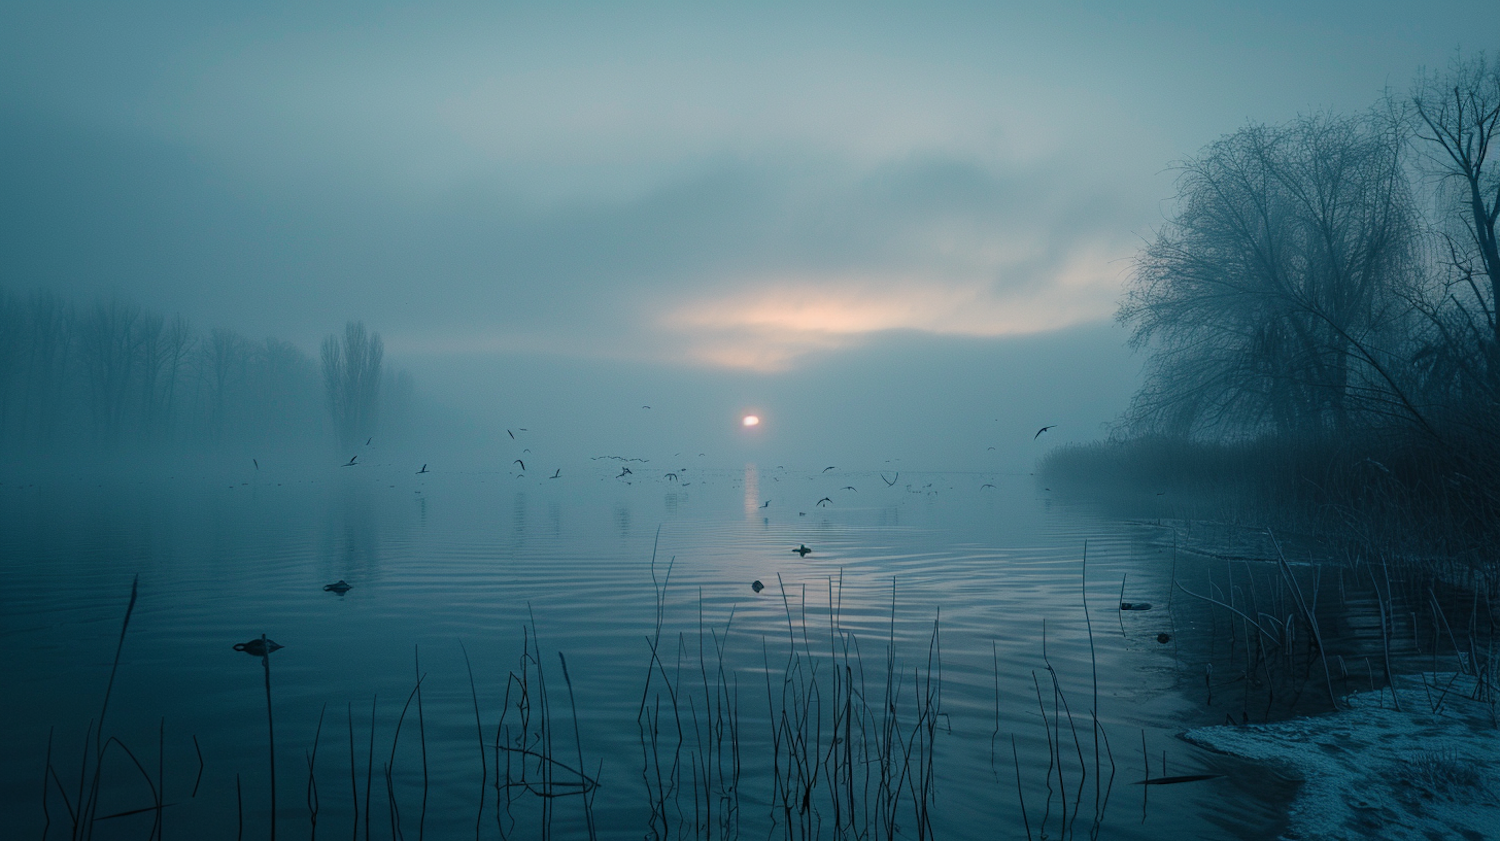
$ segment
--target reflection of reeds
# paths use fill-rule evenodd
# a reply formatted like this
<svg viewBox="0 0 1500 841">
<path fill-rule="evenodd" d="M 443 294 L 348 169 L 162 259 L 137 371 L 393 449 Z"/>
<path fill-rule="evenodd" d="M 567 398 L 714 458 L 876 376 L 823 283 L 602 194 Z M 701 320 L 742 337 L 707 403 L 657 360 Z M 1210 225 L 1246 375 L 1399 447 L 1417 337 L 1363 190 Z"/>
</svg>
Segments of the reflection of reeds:
<svg viewBox="0 0 1500 841">
<path fill-rule="evenodd" d="M 65 787 L 52 760 L 52 731 L 49 730 L 47 755 L 43 776 L 43 810 L 45 822 L 44 835 L 50 829 L 51 817 L 48 805 L 50 789 L 55 786 L 70 820 L 70 839 L 91 839 L 97 822 L 147 813 L 153 813 L 153 823 L 149 837 L 156 838 L 160 836 L 164 803 L 164 767 L 165 721 L 161 721 L 158 732 L 158 774 L 155 781 L 133 751 L 117 738 L 104 736 L 104 726 L 129 624 L 138 596 L 138 575 L 132 581 L 131 592 L 121 627 L 106 689 L 98 717 L 91 722 L 86 730 L 75 798 L 69 798 Z M 118 811 L 105 815 L 98 814 L 105 762 L 111 746 L 117 747 L 133 765 L 150 792 L 151 805 Z"/>
<path fill-rule="evenodd" d="M 526 837 L 551 838 L 555 827 L 554 803 L 560 797 L 579 796 L 582 802 L 585 821 L 593 839 L 592 794 L 598 785 L 597 777 L 590 777 L 582 769 L 582 744 L 578 743 L 579 768 L 573 768 L 555 756 L 550 705 L 535 624 L 533 618 L 531 624 L 523 627 L 523 650 L 517 670 L 508 673 L 504 706 L 497 724 L 494 745 L 496 769 L 496 822 L 501 838 L 508 838 L 519 821 L 512 811 L 526 794 L 533 796 L 537 833 Z M 564 664 L 565 680 L 571 690 L 571 680 Z M 574 730 L 576 739 L 578 732 L 575 707 Z"/>
<path fill-rule="evenodd" d="M 1048 655 L 1045 617 L 1041 623 L 1041 650 L 1044 669 L 1050 676 L 1052 708 L 1050 716 L 1038 673 L 1032 670 L 1033 688 L 1049 756 L 1044 782 L 1046 792 L 1038 826 L 1040 837 L 1048 839 L 1054 798 L 1058 801 L 1059 813 L 1055 837 L 1073 837 L 1079 815 L 1083 813 L 1089 764 L 1062 682 Z M 1097 662 L 1087 601 L 1087 549 L 1085 545 L 1080 584 L 1083 609 L 1089 644 L 1092 685 L 1092 704 L 1089 711 L 1092 727 L 1094 782 L 1092 801 L 1094 814 L 1089 829 L 1090 839 L 1098 838 L 1112 790 L 1116 768 L 1107 733 L 1100 720 Z M 1018 801 L 1028 839 L 1032 836 L 1015 733 L 1011 737 Z M 992 641 L 995 694 L 995 729 L 991 741 L 991 766 L 995 763 L 994 746 L 1000 727 L 1000 681 L 998 653 Z M 1070 786 L 1068 764 L 1064 757 L 1069 753 L 1077 757 L 1077 783 Z M 1110 768 L 1107 778 L 1102 771 L 1106 759 Z M 1073 749 L 1067 752 L 1069 738 Z M 1072 790 L 1071 811 L 1069 797 Z"/>
<path fill-rule="evenodd" d="M 909 671 L 897 661 L 895 629 L 896 590 L 892 587 L 892 619 L 881 695 L 871 696 L 857 637 L 841 623 L 842 576 L 828 581 L 827 654 L 814 653 L 805 586 L 792 589 L 778 578 L 787 627 L 785 656 L 774 656 L 770 639 L 761 642 L 768 720 L 765 740 L 748 741 L 741 726 L 737 673 L 728 664 L 726 650 L 734 614 L 732 609 L 721 632 L 704 621 L 702 593 L 698 603 L 698 643 L 694 647 L 679 633 L 674 656 L 662 640 L 671 564 L 665 578 L 656 582 L 657 626 L 647 641 L 651 660 L 638 714 L 644 764 L 643 779 L 651 809 L 648 837 L 662 839 L 675 836 L 732 839 L 740 834 L 740 773 L 744 751 L 753 745 L 769 753 L 772 832 L 788 838 L 891 838 L 903 833 L 923 839 L 932 835 L 933 759 L 940 712 L 940 622 L 934 621 L 925 665 Z M 696 680 L 684 679 L 684 663 L 697 656 L 696 668 Z"/>
</svg>

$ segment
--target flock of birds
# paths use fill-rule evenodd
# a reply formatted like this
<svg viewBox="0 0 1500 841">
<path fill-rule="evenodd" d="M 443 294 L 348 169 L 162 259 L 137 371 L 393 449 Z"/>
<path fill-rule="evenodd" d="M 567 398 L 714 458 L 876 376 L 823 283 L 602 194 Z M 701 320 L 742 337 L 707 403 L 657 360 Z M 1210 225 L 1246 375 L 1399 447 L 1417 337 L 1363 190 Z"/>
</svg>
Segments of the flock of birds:
<svg viewBox="0 0 1500 841">
<path fill-rule="evenodd" d="M 233 645 L 234 650 L 258 657 L 264 657 L 284 646 L 262 637 Z M 619 480 L 635 474 L 625 462 L 645 462 L 646 459 L 617 456 L 597 456 L 593 460 L 616 460 L 621 462 L 621 472 L 614 477 Z M 346 580 L 340 579 L 336 582 L 325 585 L 322 589 L 342 597 L 354 588 Z M 665 480 L 683 485 L 689 484 L 681 481 L 680 472 L 687 472 L 687 467 L 677 471 L 667 472 L 662 476 Z M 880 476 L 888 488 L 893 486 L 901 479 L 899 470 L 889 479 L 882 470 Z M 804 544 L 800 544 L 791 552 L 805 558 L 814 551 Z M 1122 603 L 1121 610 L 1135 610 L 1150 609 L 1150 604 L 1133 605 Z M 824 496 L 814 504 L 819 507 L 831 506 L 834 502 L 831 496 Z M 752 592 L 759 593 L 766 587 L 761 580 L 754 580 L 751 585 Z M 356 454 L 340 466 L 346 468 L 360 466 Z M 1054 424 L 1041 427 L 1034 435 L 1033 440 L 1058 426 Z M 525 472 L 526 466 L 522 459 L 518 458 L 511 462 Z M 428 463 L 423 463 L 416 475 L 429 474 Z M 859 492 L 857 488 L 851 485 L 842 486 L 841 491 Z M 831 465 L 821 470 L 823 474 L 837 470 L 837 466 Z M 562 468 L 557 468 L 549 479 L 560 478 Z M 768 499 L 759 506 L 765 510 L 771 505 L 772 500 Z M 517 440 L 514 431 L 506 429 L 510 440 Z M 981 490 L 996 488 L 993 484 L 987 483 L 981 486 Z M 257 459 L 251 458 L 256 472 L 260 469 Z M 364 444 L 369 447 L 374 440 L 371 436 Z"/>
</svg>

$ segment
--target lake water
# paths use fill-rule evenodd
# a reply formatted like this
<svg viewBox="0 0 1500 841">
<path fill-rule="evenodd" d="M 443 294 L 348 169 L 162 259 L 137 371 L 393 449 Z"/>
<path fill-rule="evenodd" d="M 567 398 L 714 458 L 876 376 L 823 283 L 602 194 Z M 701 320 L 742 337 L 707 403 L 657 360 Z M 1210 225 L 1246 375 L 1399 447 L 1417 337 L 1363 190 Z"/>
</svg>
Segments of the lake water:
<svg viewBox="0 0 1500 841">
<path fill-rule="evenodd" d="M 36 472 L 0 484 L 0 639 L 6 678 L 0 688 L 0 793 L 10 838 L 67 837 L 79 792 L 92 787 L 93 749 L 83 742 L 102 702 L 134 576 L 140 584 L 102 732 L 129 746 L 146 773 L 112 745 L 99 775 L 98 817 L 152 806 L 161 780 L 163 838 L 268 837 L 270 817 L 266 673 L 261 660 L 231 647 L 264 634 L 286 647 L 269 656 L 276 761 L 277 833 L 291 838 L 315 831 L 325 837 L 438 838 L 553 836 L 631 838 L 698 833 L 707 837 L 1028 837 L 1099 834 L 1111 838 L 1274 838 L 1289 785 L 1175 738 L 1186 727 L 1223 721 L 1224 710 L 1205 706 L 1194 614 L 1165 610 L 1173 558 L 1163 530 L 1057 502 L 1028 476 L 893 471 L 797 473 L 762 464 L 722 471 L 600 459 L 525 476 L 503 471 L 414 475 L 407 464 L 281 468 L 267 459 L 260 469 L 230 473 L 180 468 L 122 478 Z M 155 811 L 98 821 L 94 837 L 148 838 Z M 1221 780 L 1143 787 L 1143 743 L 1152 776 L 1221 773 Z M 524 765 L 531 788 L 509 786 L 505 811 L 496 812 L 497 755 L 518 783 Z M 1128 601 L 1155 602 L 1152 611 L 1118 611 L 1122 576 Z M 392 738 L 421 672 L 421 715 L 411 699 L 395 746 Z M 587 804 L 577 792 L 579 757 L 593 786 Z M 1099 759 L 1090 715 L 1098 675 Z M 1083 607 L 1084 546 L 1093 656 Z M 541 740 L 541 678 L 551 741 Z M 353 588 L 342 597 L 322 587 L 342 578 Z M 50 732 L 53 779 L 43 791 Z"/>
</svg>

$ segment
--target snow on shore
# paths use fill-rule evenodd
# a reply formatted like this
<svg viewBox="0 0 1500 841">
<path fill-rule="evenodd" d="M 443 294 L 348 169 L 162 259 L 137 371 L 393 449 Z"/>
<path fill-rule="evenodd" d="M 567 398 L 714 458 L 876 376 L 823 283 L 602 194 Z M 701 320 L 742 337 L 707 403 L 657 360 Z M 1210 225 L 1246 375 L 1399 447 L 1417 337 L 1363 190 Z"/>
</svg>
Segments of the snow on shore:
<svg viewBox="0 0 1500 841">
<path fill-rule="evenodd" d="M 1263 725 L 1203 727 L 1185 732 L 1184 738 L 1205 748 L 1265 763 L 1275 772 L 1303 782 L 1293 803 L 1286 839 L 1500 839 L 1500 732 L 1491 700 L 1475 701 L 1476 679 L 1459 673 L 1398 676 L 1395 685 L 1403 711 L 1394 710 L 1390 691 L 1356 693 L 1345 698 L 1343 711 Z"/>
</svg>

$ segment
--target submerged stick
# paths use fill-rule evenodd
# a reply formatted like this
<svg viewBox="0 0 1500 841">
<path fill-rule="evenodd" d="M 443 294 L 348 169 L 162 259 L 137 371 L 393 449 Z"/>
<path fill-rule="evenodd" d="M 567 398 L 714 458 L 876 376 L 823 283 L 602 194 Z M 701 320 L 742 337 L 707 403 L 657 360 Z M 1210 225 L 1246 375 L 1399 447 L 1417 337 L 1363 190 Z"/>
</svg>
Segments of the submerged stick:
<svg viewBox="0 0 1500 841">
<path fill-rule="evenodd" d="M 482 770 L 479 811 L 476 817 L 476 841 L 480 837 L 483 817 L 485 789 L 488 781 L 487 772 L 487 764 L 481 718 L 471 663 L 464 643 L 460 639 L 460 645 L 463 652 L 471 690 L 471 696 L 474 708 L 479 752 L 481 758 Z"/>
<path fill-rule="evenodd" d="M 276 835 L 276 785 L 274 743 L 274 724 L 272 711 L 271 678 L 269 664 L 270 648 L 267 644 L 266 635 L 262 634 L 260 638 L 262 651 L 262 658 L 264 670 L 268 728 L 268 747 L 270 770 L 271 823 L 270 836 L 271 841 L 275 841 Z"/>
</svg>

